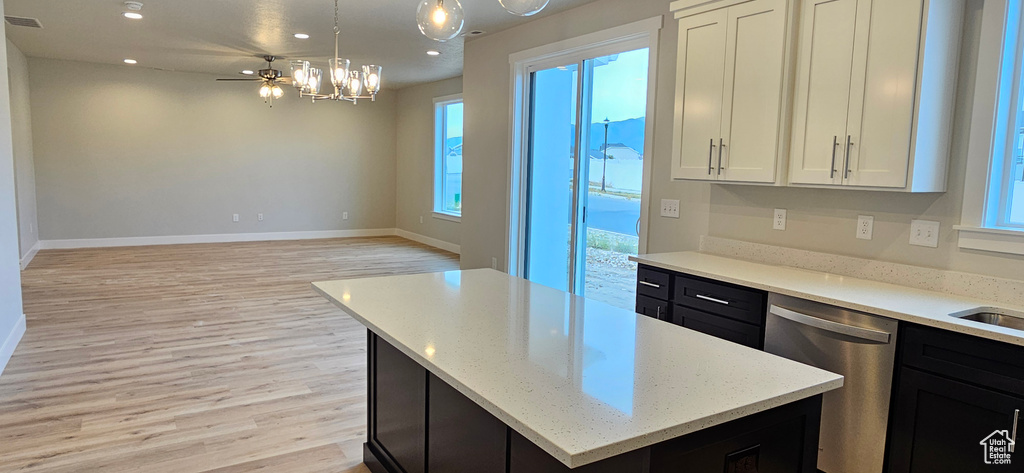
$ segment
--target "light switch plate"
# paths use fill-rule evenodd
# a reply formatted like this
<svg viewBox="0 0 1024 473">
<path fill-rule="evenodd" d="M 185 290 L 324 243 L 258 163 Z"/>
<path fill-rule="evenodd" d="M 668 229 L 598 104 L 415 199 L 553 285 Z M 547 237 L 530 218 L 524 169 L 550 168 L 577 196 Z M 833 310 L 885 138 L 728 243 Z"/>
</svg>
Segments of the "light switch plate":
<svg viewBox="0 0 1024 473">
<path fill-rule="evenodd" d="M 871 240 L 873 235 L 873 216 L 866 216 L 862 215 L 858 217 L 858 221 L 856 234 L 856 238 L 866 240 Z"/>
<path fill-rule="evenodd" d="M 787 209 L 774 209 L 773 230 L 786 230 L 787 213 Z"/>
<path fill-rule="evenodd" d="M 665 199 L 661 199 L 661 210 L 660 215 L 663 217 L 675 218 L 679 218 L 679 210 L 680 200 Z"/>
<path fill-rule="evenodd" d="M 921 220 L 912 220 L 910 242 L 911 245 L 937 248 L 940 228 L 940 222 Z"/>
</svg>

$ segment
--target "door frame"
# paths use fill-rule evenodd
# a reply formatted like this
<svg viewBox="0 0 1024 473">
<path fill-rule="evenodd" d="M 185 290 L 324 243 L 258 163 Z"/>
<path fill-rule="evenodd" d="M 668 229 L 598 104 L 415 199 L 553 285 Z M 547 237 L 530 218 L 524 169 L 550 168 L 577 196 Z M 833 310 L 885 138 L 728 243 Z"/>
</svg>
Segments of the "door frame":
<svg viewBox="0 0 1024 473">
<path fill-rule="evenodd" d="M 524 272 L 524 255 L 526 240 L 527 188 L 529 140 L 531 73 L 546 66 L 554 67 L 566 62 L 578 62 L 588 59 L 645 48 L 649 49 L 645 135 L 639 237 L 639 253 L 646 253 L 650 213 L 650 190 L 654 153 L 654 132 L 657 84 L 659 35 L 663 25 L 664 16 L 651 18 L 511 54 L 509 60 L 511 66 L 509 174 L 506 211 L 505 266 L 512 276 L 522 276 Z"/>
</svg>

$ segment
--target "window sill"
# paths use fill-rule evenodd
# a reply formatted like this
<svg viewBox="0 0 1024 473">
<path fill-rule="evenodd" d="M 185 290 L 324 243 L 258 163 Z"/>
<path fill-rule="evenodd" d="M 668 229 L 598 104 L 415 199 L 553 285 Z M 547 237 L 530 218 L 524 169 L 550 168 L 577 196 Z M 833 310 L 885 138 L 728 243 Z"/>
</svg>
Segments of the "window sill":
<svg viewBox="0 0 1024 473">
<path fill-rule="evenodd" d="M 437 219 L 449 221 L 457 223 L 461 223 L 461 214 L 455 214 L 433 211 L 433 217 Z"/>
<path fill-rule="evenodd" d="M 953 228 L 959 232 L 958 245 L 961 249 L 969 249 L 1019 255 L 1024 255 L 1024 230 L 987 228 L 957 225 Z"/>
</svg>

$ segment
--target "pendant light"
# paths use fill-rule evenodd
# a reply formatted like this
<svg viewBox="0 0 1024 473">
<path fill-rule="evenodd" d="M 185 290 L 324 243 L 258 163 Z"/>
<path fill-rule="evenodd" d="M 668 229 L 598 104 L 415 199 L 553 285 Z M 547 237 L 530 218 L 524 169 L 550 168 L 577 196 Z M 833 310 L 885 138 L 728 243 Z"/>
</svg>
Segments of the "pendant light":
<svg viewBox="0 0 1024 473">
<path fill-rule="evenodd" d="M 549 0 L 499 0 L 499 3 L 510 13 L 520 16 L 531 16 L 539 12 L 545 8 L 549 2 Z"/>
<path fill-rule="evenodd" d="M 422 0 L 417 10 L 417 23 L 420 30 L 427 37 L 440 42 L 444 42 L 458 37 L 464 26 L 465 20 L 463 7 L 458 0 Z"/>
</svg>

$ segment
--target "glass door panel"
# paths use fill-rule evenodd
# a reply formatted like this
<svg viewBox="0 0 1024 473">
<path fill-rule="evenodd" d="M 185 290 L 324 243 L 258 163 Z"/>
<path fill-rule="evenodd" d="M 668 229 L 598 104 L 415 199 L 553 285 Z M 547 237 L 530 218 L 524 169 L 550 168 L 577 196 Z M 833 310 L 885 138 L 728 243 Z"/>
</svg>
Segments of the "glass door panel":
<svg viewBox="0 0 1024 473">
<path fill-rule="evenodd" d="M 532 74 L 531 101 L 531 120 L 529 132 L 529 156 L 527 202 L 525 260 L 525 276 L 529 280 L 565 291 L 572 291 L 570 284 L 574 262 L 576 204 L 576 124 L 577 120 L 579 67 L 575 64 L 537 71 Z"/>
</svg>

